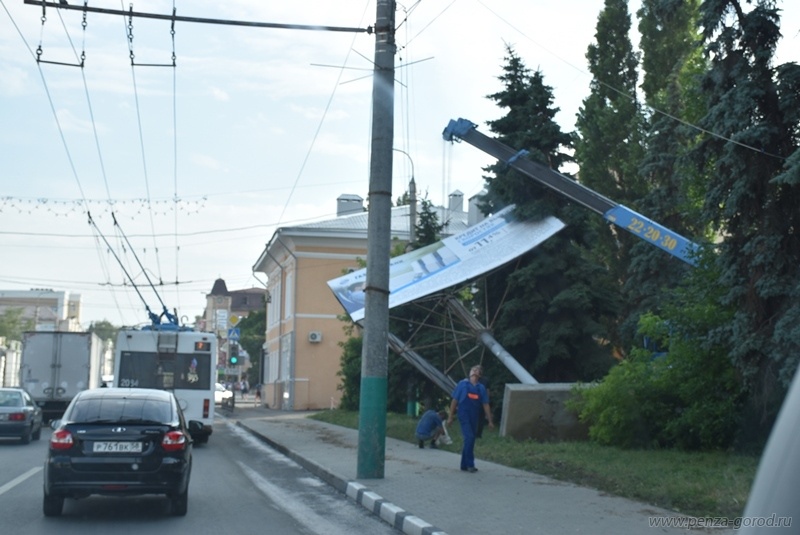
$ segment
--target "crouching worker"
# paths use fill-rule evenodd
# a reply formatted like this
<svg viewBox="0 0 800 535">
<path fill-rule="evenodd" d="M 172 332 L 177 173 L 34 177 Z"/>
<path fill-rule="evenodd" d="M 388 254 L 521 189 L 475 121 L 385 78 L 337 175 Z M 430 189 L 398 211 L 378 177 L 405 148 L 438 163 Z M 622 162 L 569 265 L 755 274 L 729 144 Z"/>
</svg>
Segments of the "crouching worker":
<svg viewBox="0 0 800 535">
<path fill-rule="evenodd" d="M 447 417 L 447 413 L 444 411 L 437 412 L 433 410 L 428 410 L 421 416 L 416 429 L 415 435 L 418 442 L 419 448 L 424 448 L 424 442 L 430 440 L 430 448 L 437 448 L 436 442 L 444 433 L 443 422 Z"/>
</svg>

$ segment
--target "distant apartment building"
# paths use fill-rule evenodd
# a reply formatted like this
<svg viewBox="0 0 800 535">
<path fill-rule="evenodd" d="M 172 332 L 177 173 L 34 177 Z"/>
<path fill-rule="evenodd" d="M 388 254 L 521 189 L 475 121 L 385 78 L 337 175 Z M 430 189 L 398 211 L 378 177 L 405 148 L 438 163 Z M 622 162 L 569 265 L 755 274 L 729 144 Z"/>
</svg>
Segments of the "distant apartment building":
<svg viewBox="0 0 800 535">
<path fill-rule="evenodd" d="M 337 407 L 341 398 L 339 372 L 342 349 L 339 344 L 346 339 L 343 328 L 347 325 L 339 319 L 344 310 L 328 287 L 327 282 L 349 271 L 360 269 L 359 259 L 366 260 L 368 215 L 363 206 L 363 199 L 357 195 L 342 195 L 337 200 L 337 218 L 277 229 L 253 267 L 254 272 L 266 274 L 268 281 L 267 324 L 264 365 L 264 387 L 263 399 L 270 407 L 288 410 L 313 410 Z M 434 207 L 440 223 L 447 223 L 443 233 L 449 235 L 460 232 L 481 218 L 473 198 L 468 211 L 463 210 L 463 193 L 456 191 L 450 195 L 448 207 Z M 391 208 L 391 238 L 399 243 L 409 242 L 412 208 L 408 205 Z"/>
<path fill-rule="evenodd" d="M 31 289 L 29 290 L 0 290 L 0 315 L 10 310 L 16 310 L 21 312 L 20 318 L 30 326 L 27 330 L 38 331 L 81 331 L 81 294 L 49 289 Z"/>
</svg>

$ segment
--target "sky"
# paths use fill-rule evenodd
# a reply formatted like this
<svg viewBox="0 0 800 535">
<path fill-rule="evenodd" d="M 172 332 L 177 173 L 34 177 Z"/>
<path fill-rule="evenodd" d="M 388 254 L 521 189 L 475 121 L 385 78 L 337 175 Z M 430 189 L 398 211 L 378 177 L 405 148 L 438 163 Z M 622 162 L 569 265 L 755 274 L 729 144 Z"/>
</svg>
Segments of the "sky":
<svg viewBox="0 0 800 535">
<path fill-rule="evenodd" d="M 148 323 L 145 305 L 158 314 L 164 304 L 190 322 L 204 311 L 205 299 L 217 277 L 225 280 L 229 291 L 266 285 L 264 275 L 251 270 L 277 228 L 335 216 L 336 198 L 343 194 L 368 195 L 374 37 L 366 32 L 301 30 L 176 22 L 173 35 L 170 21 L 94 13 L 69 10 L 46 9 L 17 0 L 0 1 L 0 291 L 45 288 L 82 294 L 82 326 L 101 319 L 125 326 Z M 446 143 L 440 134 L 451 119 L 467 118 L 488 134 L 486 123 L 505 114 L 486 96 L 503 89 L 499 79 L 507 44 L 553 88 L 558 123 L 570 132 L 591 80 L 585 58 L 604 0 L 424 0 L 398 5 L 392 198 L 401 196 L 413 174 L 419 192 L 438 205 L 457 189 L 468 199 L 483 188 L 482 170 L 493 159 L 466 143 Z M 171 15 L 213 19 L 364 29 L 374 24 L 375 0 L 225 0 L 141 0 L 134 3 L 92 0 L 90 7 Z M 800 2 L 785 1 L 778 61 L 800 61 Z M 631 39 L 638 42 L 635 15 Z M 628 6 L 633 15 L 640 5 L 636 0 Z"/>
</svg>

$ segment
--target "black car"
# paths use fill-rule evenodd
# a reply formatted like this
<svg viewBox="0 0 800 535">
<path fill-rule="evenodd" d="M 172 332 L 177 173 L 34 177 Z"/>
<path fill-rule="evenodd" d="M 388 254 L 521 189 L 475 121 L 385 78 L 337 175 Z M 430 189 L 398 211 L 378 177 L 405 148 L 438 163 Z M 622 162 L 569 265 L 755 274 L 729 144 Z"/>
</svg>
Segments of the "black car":
<svg viewBox="0 0 800 535">
<path fill-rule="evenodd" d="M 79 499 L 92 495 L 109 495 L 118 496 L 152 494 L 164 494 L 170 499 L 172 515 L 182 516 L 186 514 L 188 505 L 188 492 L 192 463 L 192 443 L 190 427 L 203 424 L 191 421 L 188 428 L 183 414 L 173 394 L 162 390 L 140 389 L 99 388 L 80 392 L 72 401 L 61 419 L 52 423 L 53 431 L 44 468 L 44 487 L 43 510 L 45 516 L 57 516 L 61 514 L 65 498 Z"/>
<path fill-rule="evenodd" d="M 42 420 L 42 410 L 33 400 L 30 395 L 25 389 L 16 387 L 2 387 L 0 391 L 0 437 L 10 437 L 17 438 L 24 444 L 28 444 L 32 440 L 39 440 L 41 434 Z"/>
</svg>

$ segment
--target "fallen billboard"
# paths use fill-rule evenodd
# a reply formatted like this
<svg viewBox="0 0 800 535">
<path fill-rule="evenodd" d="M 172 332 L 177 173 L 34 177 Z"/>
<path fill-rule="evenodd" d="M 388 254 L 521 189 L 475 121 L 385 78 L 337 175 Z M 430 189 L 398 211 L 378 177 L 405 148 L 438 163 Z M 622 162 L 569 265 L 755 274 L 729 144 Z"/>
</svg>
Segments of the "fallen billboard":
<svg viewBox="0 0 800 535">
<path fill-rule="evenodd" d="M 389 308 L 404 304 L 477 277 L 522 255 L 546 240 L 565 226 L 558 218 L 551 217 L 538 221 L 516 221 L 512 205 L 458 234 L 446 238 L 433 244 L 390 259 Z M 366 269 L 361 269 L 328 281 L 328 285 L 353 321 L 358 322 L 364 318 Z"/>
</svg>

